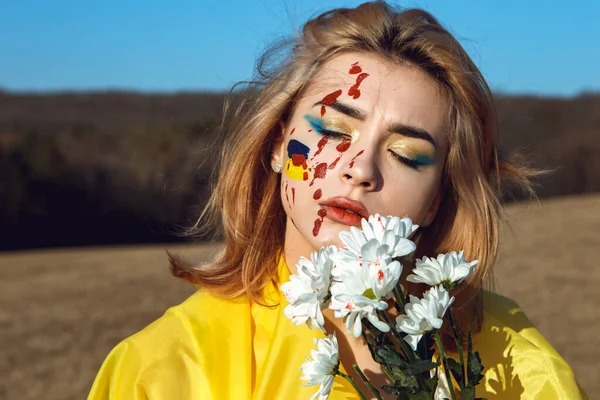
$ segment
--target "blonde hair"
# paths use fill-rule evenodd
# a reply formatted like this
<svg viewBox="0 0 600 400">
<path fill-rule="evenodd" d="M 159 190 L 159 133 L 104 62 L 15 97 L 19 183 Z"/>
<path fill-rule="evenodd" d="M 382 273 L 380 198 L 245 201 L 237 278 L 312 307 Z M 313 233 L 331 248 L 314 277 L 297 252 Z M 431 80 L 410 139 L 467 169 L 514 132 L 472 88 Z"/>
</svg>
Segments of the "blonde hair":
<svg viewBox="0 0 600 400">
<path fill-rule="evenodd" d="M 477 331 L 483 318 L 482 293 L 483 283 L 489 280 L 491 266 L 497 258 L 501 210 L 501 178 L 508 178 L 532 193 L 528 176 L 531 171 L 499 156 L 497 119 L 491 92 L 480 72 L 455 38 L 429 13 L 418 9 L 398 10 L 381 1 L 364 3 L 353 9 L 334 9 L 308 21 L 284 58 L 279 57 L 284 46 L 269 50 L 258 62 L 258 78 L 249 88 L 249 95 L 238 108 L 229 131 L 230 136 L 223 152 L 217 184 L 200 220 L 206 225 L 221 222 L 225 248 L 214 264 L 201 266 L 190 265 L 170 254 L 172 273 L 221 297 L 231 298 L 245 294 L 252 301 L 261 302 L 264 286 L 277 278 L 277 262 L 284 245 L 285 213 L 280 200 L 279 176 L 270 170 L 270 160 L 273 141 L 281 134 L 280 121 L 286 121 L 303 91 L 324 63 L 335 56 L 347 52 L 366 52 L 392 62 L 411 65 L 420 69 L 438 85 L 448 104 L 449 151 L 445 168 L 443 188 L 445 194 L 436 218 L 430 226 L 419 230 L 417 256 L 465 249 L 466 258 L 480 260 L 477 272 L 457 295 L 456 320 L 464 333 L 473 319 Z M 281 61 L 272 69 L 267 68 L 272 58 Z M 419 292 L 419 287 L 410 287 L 411 292 Z"/>
</svg>

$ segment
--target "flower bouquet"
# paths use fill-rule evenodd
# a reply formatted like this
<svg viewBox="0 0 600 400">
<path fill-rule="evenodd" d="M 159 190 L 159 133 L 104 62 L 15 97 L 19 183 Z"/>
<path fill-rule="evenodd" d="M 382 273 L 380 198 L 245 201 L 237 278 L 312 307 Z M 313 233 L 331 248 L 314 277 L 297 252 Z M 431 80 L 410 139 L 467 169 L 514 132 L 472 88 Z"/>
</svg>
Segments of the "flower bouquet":
<svg viewBox="0 0 600 400">
<path fill-rule="evenodd" d="M 462 337 L 453 319 L 451 307 L 455 299 L 448 293 L 475 271 L 478 261 L 466 262 L 462 251 L 439 255 L 435 258 L 424 257 L 416 262 L 413 273 L 406 278 L 410 282 L 427 284 L 432 287 L 420 298 L 406 294 L 399 280 L 404 267 L 398 259 L 414 251 L 417 247 L 409 238 L 418 227 L 409 218 L 385 217 L 376 214 L 362 221 L 362 230 L 353 227 L 339 234 L 343 249 L 329 246 L 312 253 L 310 260 L 303 257 L 296 263 L 298 273 L 290 276 L 290 281 L 282 284 L 281 289 L 289 303 L 283 312 L 297 326 L 305 323 L 326 333 L 323 309 L 331 308 L 335 318 L 342 318 L 349 333 L 356 337 L 362 336 L 369 348 L 372 357 L 389 379 L 390 384 L 375 388 L 356 364 L 352 366 L 357 375 L 371 392 L 369 396 L 381 399 L 381 390 L 400 399 L 456 399 L 458 394 L 462 400 L 475 399 L 475 386 L 481 381 L 483 368 L 479 354 L 472 349 L 472 336 L 469 330 L 466 360 L 462 347 Z M 310 398 L 328 399 L 336 375 L 340 375 L 351 383 L 362 400 L 367 398 L 352 377 L 340 370 L 340 359 L 337 339 L 335 333 L 314 341 L 317 347 L 301 368 L 306 385 L 320 385 L 318 391 Z M 458 360 L 449 357 L 440 336 L 444 318 L 450 323 L 458 355 Z M 386 310 L 393 306 L 398 314 L 394 322 Z"/>
</svg>

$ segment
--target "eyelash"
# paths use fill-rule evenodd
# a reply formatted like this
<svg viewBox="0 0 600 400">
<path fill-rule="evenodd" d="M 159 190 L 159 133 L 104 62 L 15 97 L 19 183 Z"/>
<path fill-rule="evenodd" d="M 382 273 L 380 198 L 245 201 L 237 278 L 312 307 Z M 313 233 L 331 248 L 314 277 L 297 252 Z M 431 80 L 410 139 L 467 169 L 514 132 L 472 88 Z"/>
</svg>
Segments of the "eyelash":
<svg viewBox="0 0 600 400">
<path fill-rule="evenodd" d="M 351 136 L 347 134 L 327 129 L 320 125 L 312 122 L 309 122 L 312 128 L 317 132 L 322 135 L 332 138 L 341 140 L 345 138 L 351 138 Z"/>
<path fill-rule="evenodd" d="M 407 158 L 400 155 L 391 150 L 389 150 L 396 159 L 402 163 L 415 170 L 421 170 L 422 168 L 425 164 L 412 159 Z"/>
<path fill-rule="evenodd" d="M 341 140 L 345 138 L 350 138 L 350 135 L 349 135 L 339 132 L 326 129 L 319 128 L 315 128 L 316 131 L 322 135 L 332 138 Z"/>
</svg>

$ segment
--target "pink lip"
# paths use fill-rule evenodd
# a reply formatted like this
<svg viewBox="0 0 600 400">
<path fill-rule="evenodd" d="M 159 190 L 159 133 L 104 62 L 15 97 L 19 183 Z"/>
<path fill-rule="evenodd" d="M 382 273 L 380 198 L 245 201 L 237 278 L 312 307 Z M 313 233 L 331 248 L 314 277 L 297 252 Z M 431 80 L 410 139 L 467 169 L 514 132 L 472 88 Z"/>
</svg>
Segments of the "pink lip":
<svg viewBox="0 0 600 400">
<path fill-rule="evenodd" d="M 361 202 L 341 196 L 331 198 L 319 203 L 327 212 L 327 218 L 339 223 L 352 226 L 360 226 L 362 218 L 368 218 L 369 213 L 365 207 Z M 349 210 L 353 212 L 348 212 Z"/>
</svg>

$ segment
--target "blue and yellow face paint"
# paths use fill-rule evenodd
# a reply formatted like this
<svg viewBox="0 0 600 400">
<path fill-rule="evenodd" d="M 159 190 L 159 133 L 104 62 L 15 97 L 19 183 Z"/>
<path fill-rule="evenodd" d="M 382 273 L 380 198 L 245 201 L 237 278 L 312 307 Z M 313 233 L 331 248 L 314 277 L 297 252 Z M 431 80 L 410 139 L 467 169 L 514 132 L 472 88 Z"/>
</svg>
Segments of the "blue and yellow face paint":
<svg viewBox="0 0 600 400">
<path fill-rule="evenodd" d="M 301 180 L 305 181 L 309 179 L 307 160 L 310 149 L 305 145 L 297 140 L 293 139 L 288 142 L 287 150 L 288 152 L 288 160 L 286 164 L 285 171 L 288 177 L 295 180 Z"/>
</svg>

